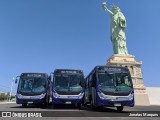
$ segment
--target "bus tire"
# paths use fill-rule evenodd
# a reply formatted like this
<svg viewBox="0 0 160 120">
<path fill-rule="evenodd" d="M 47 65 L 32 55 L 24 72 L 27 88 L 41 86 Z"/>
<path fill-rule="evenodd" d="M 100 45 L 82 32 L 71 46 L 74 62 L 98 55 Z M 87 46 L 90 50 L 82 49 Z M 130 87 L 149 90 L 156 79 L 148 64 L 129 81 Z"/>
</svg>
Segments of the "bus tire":
<svg viewBox="0 0 160 120">
<path fill-rule="evenodd" d="M 87 107 L 87 104 L 84 98 L 83 102 L 82 102 L 82 106 Z M 84 97 L 85 98 L 85 97 Z"/>
<path fill-rule="evenodd" d="M 46 103 L 48 108 L 50 102 L 49 101 L 49 97 L 47 97 L 47 102 Z"/>
<path fill-rule="evenodd" d="M 82 106 L 87 107 L 87 104 L 85 103 L 84 102 Z"/>
<path fill-rule="evenodd" d="M 93 100 L 91 98 L 91 109 L 95 110 L 96 108 L 97 107 L 93 104 Z"/>
<path fill-rule="evenodd" d="M 47 97 L 45 98 L 43 103 L 41 103 L 41 108 L 47 108 L 48 106 Z"/>
<path fill-rule="evenodd" d="M 77 108 L 80 109 L 81 109 L 81 104 L 77 104 Z"/>
<path fill-rule="evenodd" d="M 28 107 L 27 106 L 27 103 L 23 103 L 22 106 L 24 108 Z"/>
<path fill-rule="evenodd" d="M 117 111 L 120 112 L 124 111 L 123 110 L 123 106 L 119 106 L 118 108 L 117 106 Z"/>
<path fill-rule="evenodd" d="M 48 106 L 47 102 L 46 104 L 45 102 L 43 105 L 42 103 L 42 108 L 47 108 Z"/>
<path fill-rule="evenodd" d="M 40 107 L 42 105 L 38 103 L 35 103 L 36 108 L 37 107 Z"/>
<path fill-rule="evenodd" d="M 52 108 L 55 109 L 56 109 L 56 104 L 52 104 Z"/>
</svg>

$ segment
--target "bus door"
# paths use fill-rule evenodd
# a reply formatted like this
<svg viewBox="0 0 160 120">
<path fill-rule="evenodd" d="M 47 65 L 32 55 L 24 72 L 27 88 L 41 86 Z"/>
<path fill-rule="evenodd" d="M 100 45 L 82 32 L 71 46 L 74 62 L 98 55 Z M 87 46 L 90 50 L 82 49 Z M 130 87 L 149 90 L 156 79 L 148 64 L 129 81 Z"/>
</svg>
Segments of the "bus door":
<svg viewBox="0 0 160 120">
<path fill-rule="evenodd" d="M 49 103 L 53 102 L 52 101 L 52 84 L 51 80 L 48 80 L 48 84 L 49 82 L 48 87 L 49 87 L 48 89 L 49 95 L 48 93 L 49 97 Z"/>
<path fill-rule="evenodd" d="M 89 82 L 87 77 L 85 84 L 85 99 L 84 97 L 85 101 L 85 105 L 86 104 L 90 102 L 90 98 L 89 95 L 90 97 L 89 88 Z"/>
<path fill-rule="evenodd" d="M 92 79 L 90 85 L 91 83 L 91 89 L 92 99 L 91 104 L 95 105 L 96 103 L 96 90 L 97 92 L 96 87 L 96 74 L 95 72 L 92 76 Z"/>
</svg>

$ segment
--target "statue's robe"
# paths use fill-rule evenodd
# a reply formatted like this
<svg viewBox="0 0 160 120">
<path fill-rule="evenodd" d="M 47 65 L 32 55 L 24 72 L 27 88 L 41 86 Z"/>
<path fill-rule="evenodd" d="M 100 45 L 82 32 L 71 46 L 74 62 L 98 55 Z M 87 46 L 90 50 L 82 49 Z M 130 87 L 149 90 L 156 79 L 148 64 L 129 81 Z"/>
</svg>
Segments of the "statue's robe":
<svg viewBox="0 0 160 120">
<path fill-rule="evenodd" d="M 123 54 L 127 55 L 128 53 L 126 46 L 126 38 L 124 30 L 125 29 L 127 25 L 126 24 L 126 20 L 123 14 L 124 13 L 118 12 L 119 13 L 115 14 L 110 18 L 112 18 L 111 21 L 111 39 L 113 44 L 114 54 Z"/>
</svg>

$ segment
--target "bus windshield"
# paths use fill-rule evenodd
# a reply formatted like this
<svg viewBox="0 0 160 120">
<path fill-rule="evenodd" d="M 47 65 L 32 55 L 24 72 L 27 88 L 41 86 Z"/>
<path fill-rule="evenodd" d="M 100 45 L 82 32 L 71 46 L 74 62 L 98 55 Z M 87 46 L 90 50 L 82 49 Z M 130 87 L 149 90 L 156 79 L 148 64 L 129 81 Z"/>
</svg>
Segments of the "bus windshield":
<svg viewBox="0 0 160 120">
<path fill-rule="evenodd" d="M 57 74 L 59 75 L 55 75 L 55 79 L 54 88 L 57 93 L 60 94 L 66 95 L 71 94 L 79 94 L 82 90 L 83 84 L 82 86 L 83 82 L 83 75 L 79 74 Z"/>
<path fill-rule="evenodd" d="M 46 85 L 46 79 L 43 77 L 24 77 L 26 78 L 21 78 L 19 82 L 19 87 L 18 88 L 20 92 L 26 94 L 24 93 L 28 94 L 32 94 L 41 93 L 45 91 Z"/>
<path fill-rule="evenodd" d="M 130 92 L 132 88 L 131 80 L 128 73 L 98 73 L 98 79 L 99 81 L 98 85 L 101 91 L 104 92 Z"/>
</svg>

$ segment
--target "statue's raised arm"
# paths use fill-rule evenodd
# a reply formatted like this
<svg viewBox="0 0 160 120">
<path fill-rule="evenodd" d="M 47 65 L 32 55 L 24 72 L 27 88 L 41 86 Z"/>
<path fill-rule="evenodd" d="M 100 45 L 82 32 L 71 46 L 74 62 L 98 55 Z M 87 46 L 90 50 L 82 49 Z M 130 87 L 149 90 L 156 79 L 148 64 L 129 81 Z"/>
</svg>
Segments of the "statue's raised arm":
<svg viewBox="0 0 160 120">
<path fill-rule="evenodd" d="M 112 6 L 112 10 L 111 11 L 107 8 L 106 4 L 108 3 L 104 2 L 103 1 L 102 6 L 106 12 L 107 11 L 110 15 L 111 20 L 110 24 L 110 28 L 111 36 L 110 34 L 111 41 L 113 44 L 114 55 L 115 54 L 129 55 L 128 54 L 128 53 L 126 45 L 126 40 L 125 31 L 124 31 L 126 27 L 127 26 L 125 17 L 118 6 Z"/>
<path fill-rule="evenodd" d="M 102 6 L 106 12 L 107 11 L 110 15 L 113 15 L 113 12 L 108 9 L 106 5 L 108 3 L 104 2 L 103 1 Z"/>
</svg>

